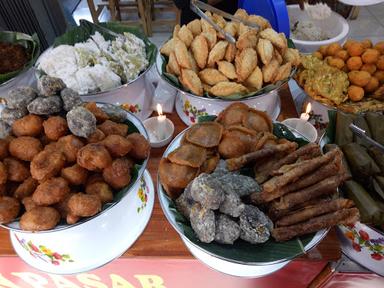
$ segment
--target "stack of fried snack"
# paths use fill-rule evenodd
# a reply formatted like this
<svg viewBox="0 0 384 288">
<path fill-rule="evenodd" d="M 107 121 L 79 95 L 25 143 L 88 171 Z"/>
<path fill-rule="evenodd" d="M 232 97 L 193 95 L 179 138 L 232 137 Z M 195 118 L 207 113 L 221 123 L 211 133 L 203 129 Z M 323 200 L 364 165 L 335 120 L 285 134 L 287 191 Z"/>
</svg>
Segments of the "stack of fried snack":
<svg viewBox="0 0 384 288">
<path fill-rule="evenodd" d="M 0 224 L 9 223 L 21 215 L 19 223 L 22 230 L 39 231 L 53 229 L 63 219 L 69 224 L 74 224 L 82 218 L 93 216 L 101 211 L 103 204 L 114 201 L 114 193 L 130 184 L 134 166 L 148 157 L 150 146 L 146 139 L 138 133 L 128 134 L 129 126 L 124 123 L 127 115 L 111 105 L 101 109 L 94 103 L 82 103 L 78 94 L 71 90 L 67 90 L 60 79 L 48 77 L 38 93 L 30 87 L 21 87 L 9 92 L 7 99 L 7 108 L 3 111 L 1 125 L 3 139 L 0 140 Z"/>
<path fill-rule="evenodd" d="M 292 67 L 300 65 L 300 57 L 297 50 L 288 48 L 286 36 L 282 33 L 278 33 L 272 29 L 270 23 L 261 16 L 249 15 L 244 9 L 239 9 L 234 15 L 240 18 L 258 24 L 260 28 L 259 30 L 248 27 L 241 23 L 227 21 L 221 16 L 205 12 L 215 23 L 236 39 L 236 44 L 231 44 L 205 20 L 195 20 L 181 27 L 176 25 L 172 37 L 159 51 L 167 57 L 166 72 L 178 77 L 185 90 L 201 96 L 206 92 L 213 96 L 226 97 L 236 94 L 244 95 L 255 92 L 268 84 L 287 79 L 291 73 Z"/>
</svg>

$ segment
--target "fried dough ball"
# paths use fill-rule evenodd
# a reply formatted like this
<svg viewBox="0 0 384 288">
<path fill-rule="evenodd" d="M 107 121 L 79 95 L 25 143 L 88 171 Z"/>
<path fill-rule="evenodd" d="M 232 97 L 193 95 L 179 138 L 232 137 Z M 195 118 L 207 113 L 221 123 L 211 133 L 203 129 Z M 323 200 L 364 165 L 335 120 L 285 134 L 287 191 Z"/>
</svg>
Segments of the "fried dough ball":
<svg viewBox="0 0 384 288">
<path fill-rule="evenodd" d="M 0 160 L 1 160 L 8 156 L 9 141 L 5 139 L 0 139 Z"/>
<path fill-rule="evenodd" d="M 100 125 L 98 127 L 106 136 L 111 135 L 115 135 L 126 136 L 128 132 L 128 127 L 126 124 L 116 123 L 110 120 L 107 120 Z"/>
<path fill-rule="evenodd" d="M 341 45 L 338 43 L 333 43 L 331 44 L 327 47 L 327 48 L 326 52 L 328 56 L 333 56 L 342 49 Z"/>
<path fill-rule="evenodd" d="M 66 219 L 69 212 L 68 204 L 69 200 L 72 196 L 76 194 L 77 193 L 70 193 L 65 196 L 64 200 L 61 201 L 53 206 L 59 213 L 60 214 L 62 219 Z"/>
<path fill-rule="evenodd" d="M 84 168 L 77 164 L 72 165 L 74 166 L 63 168 L 61 172 L 61 177 L 62 177 L 70 183 L 68 184 L 75 185 L 80 185 L 85 184 L 86 181 L 88 177 L 88 171 Z"/>
<path fill-rule="evenodd" d="M 0 164 L 0 184 L 6 184 L 8 177 L 8 173 L 7 168 L 1 161 Z"/>
<path fill-rule="evenodd" d="M 21 160 L 26 161 L 32 161 L 32 160 L 37 154 L 43 150 L 43 147 L 41 143 L 38 139 L 28 136 L 22 136 L 12 140 L 9 145 L 9 151 L 12 156 Z"/>
<path fill-rule="evenodd" d="M 100 129 L 96 129 L 96 131 L 87 138 L 87 142 L 90 143 L 96 143 L 102 141 L 106 136 Z"/>
<path fill-rule="evenodd" d="M 99 171 L 111 165 L 112 159 L 108 151 L 102 144 L 96 143 L 91 143 L 93 144 L 88 144 L 79 150 L 77 154 L 77 164 L 86 169 L 92 171 Z"/>
<path fill-rule="evenodd" d="M 59 116 L 52 116 L 43 122 L 44 131 L 46 135 L 49 140 L 56 141 L 61 137 L 67 134 L 68 130 L 68 128 L 67 121 L 63 118 Z"/>
<path fill-rule="evenodd" d="M 370 93 L 374 92 L 379 86 L 379 82 L 377 78 L 373 77 L 372 76 L 368 84 L 365 86 L 364 87 L 365 92 Z"/>
<path fill-rule="evenodd" d="M 364 64 L 361 68 L 360 70 L 363 71 L 365 71 L 372 75 L 375 73 L 377 68 L 376 69 L 376 65 L 372 64 Z"/>
<path fill-rule="evenodd" d="M 348 49 L 349 46 L 351 46 L 351 44 L 356 42 L 356 40 L 350 39 L 349 39 L 344 43 L 343 48 L 344 49 Z"/>
<path fill-rule="evenodd" d="M 377 68 L 381 70 L 384 70 L 384 55 L 381 55 L 378 59 L 377 63 L 376 64 Z"/>
<path fill-rule="evenodd" d="M 43 129 L 43 125 L 42 127 L 43 122 L 42 118 L 38 116 L 33 114 L 29 114 L 20 119 L 16 120 L 13 124 L 12 127 L 13 134 L 17 136 L 30 136 L 35 137 L 41 134 L 41 133 Z"/>
<path fill-rule="evenodd" d="M 376 49 L 366 49 L 366 50 L 362 55 L 361 57 L 363 62 L 367 64 L 373 64 L 377 62 L 379 58 L 380 54 Z"/>
<path fill-rule="evenodd" d="M 76 162 L 77 158 L 77 154 L 80 149 L 84 146 L 83 142 L 77 137 L 73 135 L 68 135 L 63 137 L 58 140 L 59 149 L 62 151 L 65 156 L 66 161 L 70 163 Z"/>
<path fill-rule="evenodd" d="M 69 213 L 68 215 L 67 213 L 66 220 L 67 224 L 71 225 L 77 223 L 81 218 L 81 217 L 73 215 Z"/>
<path fill-rule="evenodd" d="M 331 66 L 341 70 L 344 67 L 345 63 L 342 59 L 333 57 L 328 60 L 328 64 Z"/>
<path fill-rule="evenodd" d="M 18 200 L 14 198 L 5 196 L 1 197 L 0 198 L 0 223 L 3 224 L 11 222 L 17 217 L 20 211 L 20 204 Z"/>
<path fill-rule="evenodd" d="M 13 193 L 14 197 L 20 200 L 21 200 L 32 195 L 38 185 L 38 181 L 32 178 L 33 177 L 28 177 L 25 181 L 21 183 Z"/>
<path fill-rule="evenodd" d="M 104 182 L 104 181 L 103 177 L 101 173 L 94 173 L 88 177 L 86 185 L 87 185 L 98 182 Z"/>
<path fill-rule="evenodd" d="M 364 96 L 364 89 L 358 86 L 352 85 L 348 87 L 348 95 L 351 100 L 356 102 L 362 100 L 362 99 Z"/>
<path fill-rule="evenodd" d="M 349 81 L 354 85 L 358 86 L 363 87 L 368 84 L 371 78 L 371 76 L 368 72 L 364 71 L 352 71 L 348 73 Z"/>
<path fill-rule="evenodd" d="M 327 52 L 328 46 L 324 45 L 323 45 L 321 46 L 320 47 L 318 51 L 325 57 L 326 55 L 327 57 Z"/>
<path fill-rule="evenodd" d="M 103 204 L 108 203 L 113 201 L 113 193 L 111 188 L 108 184 L 103 181 L 98 181 L 100 182 L 96 182 L 90 183 L 86 185 L 85 190 L 86 194 L 95 195 L 99 197 L 102 203 Z"/>
<path fill-rule="evenodd" d="M 3 160 L 4 165 L 7 169 L 8 175 L 8 180 L 11 181 L 17 182 L 21 182 L 25 180 L 31 175 L 29 170 L 23 162 L 17 159 L 9 157 L 8 157 Z"/>
<path fill-rule="evenodd" d="M 7 185 L 5 184 L 0 184 L 0 196 L 7 196 L 7 191 L 8 193 L 7 189 Z"/>
<path fill-rule="evenodd" d="M 52 178 L 47 180 L 39 185 L 37 187 L 35 191 L 32 196 L 34 202 L 39 205 L 52 205 L 64 200 L 66 196 L 70 193 L 70 189 L 68 183 L 64 178 L 60 177 L 55 177 L 57 178 Z"/>
<path fill-rule="evenodd" d="M 97 107 L 96 103 L 94 102 L 87 102 L 84 107 L 92 113 L 95 117 L 97 121 L 97 123 L 101 123 L 109 119 L 109 117 L 101 108 Z"/>
<path fill-rule="evenodd" d="M 374 49 L 378 50 L 381 54 L 384 54 L 384 41 L 379 41 L 381 42 L 377 42 L 374 46 Z"/>
<path fill-rule="evenodd" d="M 59 212 L 55 209 L 51 207 L 35 207 L 23 214 L 20 220 L 20 225 L 21 229 L 28 231 L 41 231 L 53 229 L 60 221 L 60 216 Z"/>
<path fill-rule="evenodd" d="M 379 70 L 375 72 L 373 76 L 378 79 L 381 84 L 384 84 L 384 70 Z"/>
<path fill-rule="evenodd" d="M 59 151 L 50 151 L 44 150 L 35 156 L 32 161 L 30 165 L 30 169 L 31 171 L 32 177 L 40 182 L 42 182 L 58 174 L 65 165 L 65 157 L 63 153 Z"/>
<path fill-rule="evenodd" d="M 323 54 L 318 51 L 316 51 L 312 53 L 312 55 L 320 60 L 323 60 Z"/>
<path fill-rule="evenodd" d="M 334 56 L 337 58 L 341 59 L 345 61 L 348 60 L 349 56 L 348 52 L 345 50 L 341 50 L 337 52 Z"/>
<path fill-rule="evenodd" d="M 142 135 L 138 133 L 131 133 L 133 134 L 129 134 L 126 138 L 132 143 L 132 148 L 129 153 L 129 155 L 136 159 L 142 160 L 146 159 L 149 155 L 151 147 L 149 141 L 145 139 L 146 138 Z"/>
<path fill-rule="evenodd" d="M 353 42 L 349 47 L 348 45 L 347 51 L 349 55 L 353 57 L 354 56 L 359 56 L 364 53 L 364 48 L 362 44 L 363 43 L 358 42 Z"/>
<path fill-rule="evenodd" d="M 78 193 L 69 198 L 68 205 L 68 206 L 70 214 L 75 216 L 84 217 L 89 217 L 94 215 L 101 211 L 101 201 L 98 196 L 81 193 Z"/>
<path fill-rule="evenodd" d="M 36 207 L 39 207 L 33 200 L 31 196 L 30 197 L 26 197 L 22 199 L 22 204 L 23 204 L 26 211 L 29 211 Z"/>
<path fill-rule="evenodd" d="M 358 70 L 362 67 L 363 63 L 361 57 L 357 56 L 353 56 L 355 57 L 350 57 L 347 61 L 347 66 L 349 70 Z"/>
<path fill-rule="evenodd" d="M 370 48 L 372 48 L 373 45 L 371 40 L 369 39 L 365 39 L 361 41 L 361 43 L 365 49 Z"/>
<path fill-rule="evenodd" d="M 102 174 L 105 181 L 107 183 L 114 189 L 118 190 L 126 186 L 130 183 L 131 179 L 131 170 L 134 164 L 132 160 L 125 158 L 118 158 L 113 161 L 111 165 L 104 169 Z"/>
<path fill-rule="evenodd" d="M 108 135 L 101 143 L 105 146 L 111 155 L 111 156 L 116 157 L 120 157 L 124 156 L 131 150 L 133 145 L 132 144 L 129 140 L 119 135 Z"/>
</svg>

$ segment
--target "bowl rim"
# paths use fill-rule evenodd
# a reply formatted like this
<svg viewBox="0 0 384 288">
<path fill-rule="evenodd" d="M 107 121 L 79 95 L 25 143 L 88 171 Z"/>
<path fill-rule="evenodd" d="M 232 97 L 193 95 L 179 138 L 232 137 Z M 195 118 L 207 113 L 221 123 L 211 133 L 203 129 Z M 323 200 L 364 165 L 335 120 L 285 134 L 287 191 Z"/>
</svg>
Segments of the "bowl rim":
<svg viewBox="0 0 384 288">
<path fill-rule="evenodd" d="M 297 255 L 278 260 L 267 262 L 247 262 L 239 260 L 230 259 L 223 256 L 217 255 L 210 251 L 203 248 L 192 242 L 189 238 L 185 236 L 181 228 L 177 223 L 172 220 L 170 215 L 168 215 L 167 211 L 170 210 L 165 207 L 165 203 L 162 201 L 162 197 L 166 196 L 162 185 L 160 179 L 159 170 L 157 173 L 157 189 L 158 199 L 162 210 L 166 218 L 173 228 L 174 228 L 181 238 L 199 250 L 203 251 L 211 256 L 219 259 L 233 263 L 252 266 L 263 266 L 277 264 L 294 259 L 302 255 L 316 246 L 325 238 L 331 228 L 331 227 L 317 231 L 310 242 L 304 247 L 304 252 L 302 251 Z M 177 135 L 175 137 L 162 154 L 162 158 L 167 154 L 169 154 L 171 146 L 175 145 L 176 142 L 181 140 L 181 139 L 187 130 L 191 129 L 192 125 L 183 130 Z M 315 237 L 319 238 L 314 242 Z"/>
<path fill-rule="evenodd" d="M 99 212 L 93 216 L 89 217 L 85 217 L 80 220 L 74 224 L 65 224 L 60 227 L 56 227 L 52 229 L 48 230 L 38 231 L 29 231 L 18 228 L 9 227 L 8 224 L 0 224 L 0 227 L 12 231 L 19 233 L 32 234 L 43 234 L 50 233 L 61 232 L 65 230 L 71 229 L 86 223 L 102 215 L 107 211 L 112 208 L 116 205 L 131 192 L 143 176 L 147 166 L 150 156 L 150 152 L 147 157 L 143 162 L 138 172 L 136 182 L 126 185 L 130 187 L 124 196 L 119 199 L 118 201 L 105 204 L 103 205 L 108 205 L 107 207 Z M 132 123 L 148 141 L 149 143 L 149 137 L 146 129 L 139 118 L 132 113 L 121 108 L 125 112 L 127 116 L 126 120 L 132 121 Z M 102 102 L 97 102 L 98 106 L 108 105 L 112 105 L 114 104 Z M 15 221 L 14 219 L 11 223 Z"/>
<path fill-rule="evenodd" d="M 340 23 L 341 21 L 342 29 L 341 33 L 332 38 L 326 40 L 318 41 L 314 41 L 302 40 L 296 39 L 291 36 L 290 39 L 296 44 L 309 46 L 326 45 L 341 41 L 343 39 L 348 35 L 350 28 L 348 23 L 342 16 L 337 13 L 333 11 L 331 11 L 331 15 L 337 19 L 338 19 Z M 289 11 L 290 10 L 299 9 L 299 5 L 295 4 L 296 5 L 287 5 L 287 10 Z"/>
</svg>

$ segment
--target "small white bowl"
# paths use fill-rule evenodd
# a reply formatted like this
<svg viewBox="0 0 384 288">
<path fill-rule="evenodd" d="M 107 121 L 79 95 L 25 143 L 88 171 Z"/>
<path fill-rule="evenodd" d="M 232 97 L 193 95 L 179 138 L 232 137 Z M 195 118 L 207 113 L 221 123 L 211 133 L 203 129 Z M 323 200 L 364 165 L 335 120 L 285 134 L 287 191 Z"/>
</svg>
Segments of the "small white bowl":
<svg viewBox="0 0 384 288">
<path fill-rule="evenodd" d="M 282 121 L 282 123 L 290 128 L 292 128 L 292 133 L 294 134 L 298 134 L 297 137 L 303 136 L 310 142 L 311 142 L 315 143 L 318 137 L 318 133 L 315 127 L 309 122 L 299 118 L 289 118 Z M 297 132 L 299 133 L 294 133 Z"/>
<path fill-rule="evenodd" d="M 172 121 L 167 118 L 162 122 L 158 121 L 158 117 L 152 117 L 145 120 L 144 120 L 143 124 L 146 129 L 149 136 L 150 143 L 152 148 L 158 148 L 162 147 L 166 145 L 170 142 L 173 137 L 174 129 L 174 125 Z"/>
<path fill-rule="evenodd" d="M 349 25 L 347 21 L 340 15 L 332 10 L 331 16 L 323 21 L 318 21 L 315 23 L 319 23 L 320 28 L 328 34 L 331 38 L 327 40 L 319 41 L 310 41 L 294 39 L 292 36 L 290 37 L 298 50 L 303 53 L 311 53 L 318 50 L 321 45 L 327 45 L 338 42 L 342 45 L 345 42 L 349 32 Z M 304 11 L 300 10 L 299 5 L 288 5 L 287 8 L 290 21 L 291 24 L 297 21 L 306 21 L 310 20 L 308 14 Z"/>
</svg>

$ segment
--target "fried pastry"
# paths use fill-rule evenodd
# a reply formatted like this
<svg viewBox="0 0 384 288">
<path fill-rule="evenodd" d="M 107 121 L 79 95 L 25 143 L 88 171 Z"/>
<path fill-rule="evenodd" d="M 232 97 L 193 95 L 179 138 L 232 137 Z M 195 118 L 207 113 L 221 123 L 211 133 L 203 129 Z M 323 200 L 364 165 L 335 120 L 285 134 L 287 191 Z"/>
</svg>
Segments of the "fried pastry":
<svg viewBox="0 0 384 288">
<path fill-rule="evenodd" d="M 206 148 L 210 148 L 218 146 L 220 142 L 222 135 L 223 131 L 223 127 L 221 124 L 214 122 L 206 122 L 202 123 L 199 123 L 192 126 L 186 133 L 186 137 L 187 141 L 193 144 Z"/>
<path fill-rule="evenodd" d="M 254 70 L 257 64 L 257 58 L 256 51 L 251 48 L 247 48 L 243 50 L 242 49 L 241 53 L 236 56 L 235 59 L 236 72 L 238 76 L 238 80 L 242 82 L 242 81 L 246 80 L 249 76 Z M 244 90 L 240 87 L 236 87 L 236 90 Z M 236 86 L 232 86 L 233 89 Z M 233 84 L 237 84 L 235 83 L 230 83 Z M 215 93 L 212 94 L 216 95 Z"/>
<path fill-rule="evenodd" d="M 187 28 L 192 32 L 193 36 L 197 36 L 201 33 L 202 29 L 200 20 L 199 19 L 195 19 L 187 24 Z"/>
<path fill-rule="evenodd" d="M 225 55 L 226 50 L 228 43 L 227 41 L 219 41 L 212 49 L 209 54 L 208 59 L 208 67 L 214 67 L 215 63 L 223 59 Z"/>
<path fill-rule="evenodd" d="M 193 40 L 193 35 L 191 31 L 190 31 L 186 25 L 183 25 L 180 29 L 178 33 L 177 32 L 178 38 L 182 41 L 183 41 L 187 48 L 190 46 Z"/>
<path fill-rule="evenodd" d="M 170 73 L 179 76 L 181 73 L 180 68 L 178 63 L 174 52 L 172 51 L 169 56 L 168 64 L 170 71 Z"/>
<path fill-rule="evenodd" d="M 245 104 L 241 102 L 236 102 L 231 104 L 225 109 L 226 110 L 221 111 L 219 115 L 217 116 L 216 121 L 220 123 L 225 127 L 242 124 L 243 115 L 247 112 L 249 107 Z"/>
<path fill-rule="evenodd" d="M 194 57 L 190 51 L 188 51 L 188 55 L 190 63 L 192 68 L 190 69 L 197 73 L 199 70 L 198 65 L 197 67 L 197 63 Z"/>
<path fill-rule="evenodd" d="M 236 70 L 234 65 L 231 63 L 227 61 L 221 61 L 217 62 L 218 66 L 218 70 L 226 77 L 229 79 L 233 80 L 237 78 Z"/>
<path fill-rule="evenodd" d="M 236 42 L 236 47 L 241 50 L 247 48 L 256 48 L 257 42 L 258 40 L 257 35 L 257 31 L 253 29 L 250 30 L 244 33 L 239 36 Z"/>
<path fill-rule="evenodd" d="M 208 26 L 211 28 L 207 30 L 209 31 L 202 32 L 202 34 L 207 40 L 208 45 L 210 50 L 216 45 L 217 41 L 217 34 L 215 29 L 211 26 Z"/>
<path fill-rule="evenodd" d="M 235 44 L 229 43 L 226 49 L 225 56 L 224 55 L 225 60 L 229 62 L 233 62 L 235 58 L 237 50 Z"/>
<path fill-rule="evenodd" d="M 268 40 L 277 48 L 281 51 L 283 51 L 287 48 L 287 44 L 284 36 L 278 33 L 274 30 L 271 28 L 267 28 L 259 33 L 260 37 Z"/>
<path fill-rule="evenodd" d="M 274 49 L 272 44 L 269 40 L 260 38 L 257 44 L 257 52 L 260 58 L 260 59 L 264 65 L 268 65 L 272 59 L 273 55 L 273 51 Z"/>
<path fill-rule="evenodd" d="M 273 56 L 278 62 L 280 66 L 283 62 L 283 58 L 279 52 L 275 49 L 274 49 L 273 54 Z"/>
<path fill-rule="evenodd" d="M 247 128 L 252 129 L 258 132 L 272 132 L 272 122 L 270 117 L 264 112 L 255 109 L 249 108 L 248 113 L 244 113 L 243 115 L 242 122 L 243 126 Z"/>
<path fill-rule="evenodd" d="M 291 72 L 291 70 L 292 66 L 290 62 L 287 63 L 279 67 L 275 76 L 273 80 L 273 82 L 275 82 L 286 79 L 288 78 Z"/>
<path fill-rule="evenodd" d="M 238 33 L 238 24 L 234 22 L 227 22 L 226 26 L 224 27 L 224 31 L 228 33 L 234 37 L 236 37 Z"/>
<path fill-rule="evenodd" d="M 195 168 L 199 168 L 204 162 L 206 158 L 206 151 L 207 150 L 202 147 L 191 144 L 186 144 L 180 146 L 169 154 L 168 156 L 168 160 L 176 164 L 189 166 Z"/>
<path fill-rule="evenodd" d="M 175 41 L 173 37 L 172 39 L 168 40 L 161 48 L 160 50 L 161 54 L 165 55 L 169 57 L 170 53 L 174 51 L 174 47 Z"/>
<path fill-rule="evenodd" d="M 245 80 L 245 83 L 247 87 L 249 87 L 253 88 L 257 90 L 261 89 L 263 84 L 263 75 L 261 70 L 257 65 L 256 67 L 249 77 Z"/>
<path fill-rule="evenodd" d="M 272 59 L 270 63 L 267 65 L 265 65 L 262 67 L 263 81 L 267 83 L 272 82 L 276 75 L 279 68 L 279 64 L 277 60 L 276 59 Z"/>
<path fill-rule="evenodd" d="M 241 84 L 239 84 L 235 82 L 219 82 L 219 83 L 215 85 L 210 89 L 210 93 L 216 96 L 226 97 L 235 94 L 239 94 L 243 95 L 247 93 L 248 89 Z"/>
<path fill-rule="evenodd" d="M 260 30 L 265 30 L 263 29 L 271 28 L 271 26 L 268 20 L 261 16 L 257 15 L 249 15 L 247 18 L 248 21 L 256 24 L 260 26 Z"/>
<path fill-rule="evenodd" d="M 301 61 L 299 51 L 295 49 L 291 48 L 288 48 L 286 52 L 283 56 L 284 63 L 289 62 L 295 67 L 299 66 Z"/>
<path fill-rule="evenodd" d="M 179 37 L 178 36 L 178 34 L 181 28 L 179 24 L 176 24 L 174 28 L 172 37 L 175 38 Z"/>
<path fill-rule="evenodd" d="M 245 9 L 243 9 L 239 8 L 239 10 L 238 8 L 234 15 L 236 17 L 243 20 L 247 20 L 249 16 Z"/>
<path fill-rule="evenodd" d="M 239 37 L 244 34 L 248 32 L 248 30 L 249 32 L 251 28 L 248 26 L 242 23 L 239 23 Z"/>
<path fill-rule="evenodd" d="M 184 86 L 193 93 L 197 95 L 203 95 L 203 90 L 200 78 L 197 75 L 193 70 L 187 69 L 182 69 L 181 72 L 181 81 Z"/>
<path fill-rule="evenodd" d="M 195 37 L 191 44 L 191 50 L 196 61 L 196 62 L 200 69 L 204 69 L 207 63 L 207 62 L 209 51 L 208 43 L 206 38 L 202 35 L 197 35 L 199 36 Z"/>
<path fill-rule="evenodd" d="M 177 61 L 180 67 L 190 69 L 192 68 L 191 65 L 188 54 L 188 51 L 186 46 L 185 43 L 177 38 L 175 38 L 174 50 Z"/>
<path fill-rule="evenodd" d="M 201 80 L 205 83 L 212 86 L 215 85 L 220 82 L 227 81 L 228 81 L 228 78 L 223 75 L 219 70 L 211 68 L 207 68 L 201 71 L 200 71 L 198 75 Z"/>
</svg>

